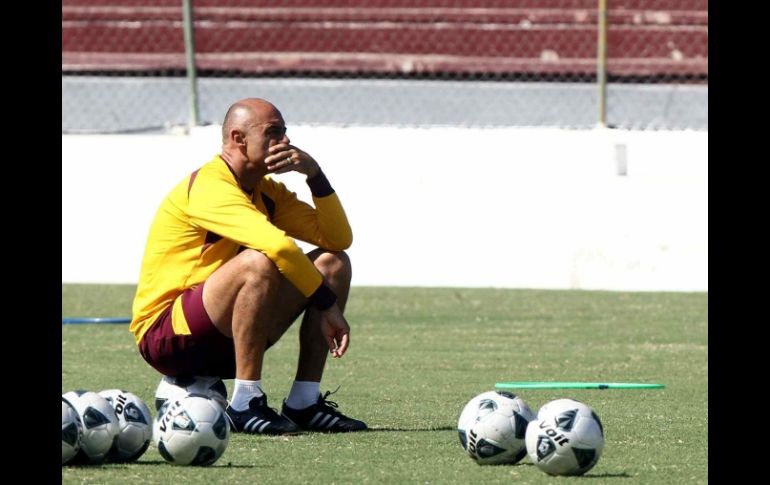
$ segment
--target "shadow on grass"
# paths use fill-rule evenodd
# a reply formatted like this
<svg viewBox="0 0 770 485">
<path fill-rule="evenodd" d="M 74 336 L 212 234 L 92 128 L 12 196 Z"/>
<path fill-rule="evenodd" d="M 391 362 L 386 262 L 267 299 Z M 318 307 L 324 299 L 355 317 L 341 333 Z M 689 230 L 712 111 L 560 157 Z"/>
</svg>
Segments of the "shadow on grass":
<svg viewBox="0 0 770 485">
<path fill-rule="evenodd" d="M 453 431 L 457 428 L 450 426 L 439 426 L 441 427 L 419 428 L 403 428 L 383 427 L 369 428 L 364 432 L 421 432 L 444 431 Z"/>
<path fill-rule="evenodd" d="M 598 473 L 600 474 L 592 473 L 587 473 L 583 475 L 578 476 L 574 476 L 574 478 L 630 478 L 632 477 L 625 472 L 620 473 Z M 524 462 L 520 461 L 513 465 L 518 466 L 535 467 L 536 465 L 531 462 Z M 504 466 L 507 464 L 501 464 Z"/>
<path fill-rule="evenodd" d="M 591 474 L 591 473 L 583 475 L 583 477 L 588 478 L 630 478 L 632 477 L 625 472 L 620 473 L 609 473 Z"/>
<path fill-rule="evenodd" d="M 224 462 L 220 460 L 209 466 L 197 468 L 208 468 L 212 469 L 221 468 L 242 468 L 246 469 L 257 468 L 269 468 L 269 466 L 261 465 L 252 465 L 234 464 L 231 462 Z M 163 460 L 147 460 L 143 461 L 139 461 L 131 463 L 125 465 L 151 465 L 155 466 L 160 465 L 169 465 L 169 463 Z"/>
<path fill-rule="evenodd" d="M 154 465 L 165 464 L 168 462 L 161 460 L 141 460 L 143 461 L 123 462 L 111 462 L 107 461 L 99 463 L 68 463 L 62 466 L 63 469 L 82 470 L 103 468 L 116 469 L 128 469 L 135 465 Z"/>
</svg>

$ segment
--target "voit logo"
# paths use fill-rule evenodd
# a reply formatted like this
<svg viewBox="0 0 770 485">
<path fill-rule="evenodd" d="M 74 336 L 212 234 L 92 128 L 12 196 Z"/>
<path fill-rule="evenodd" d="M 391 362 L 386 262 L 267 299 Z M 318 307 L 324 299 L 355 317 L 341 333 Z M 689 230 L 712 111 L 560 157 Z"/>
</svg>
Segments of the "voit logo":
<svg viewBox="0 0 770 485">
<path fill-rule="evenodd" d="M 554 429 L 549 426 L 546 420 L 544 420 L 539 423 L 539 427 L 545 435 L 544 437 L 541 433 L 540 438 L 546 437 L 551 439 L 557 444 L 561 446 L 565 445 L 569 442 L 569 438 L 563 434 L 559 433 Z"/>
<path fill-rule="evenodd" d="M 556 428 L 565 432 L 568 432 L 572 430 L 578 410 L 576 409 L 566 411 L 558 415 L 554 419 Z"/>
<path fill-rule="evenodd" d="M 126 421 L 133 422 L 138 422 L 147 424 L 145 419 L 138 407 L 133 403 L 129 403 L 125 406 L 124 413 L 124 417 Z"/>
<path fill-rule="evenodd" d="M 173 429 L 180 430 L 193 431 L 196 427 L 195 421 L 191 418 L 187 412 L 183 410 L 173 418 L 172 425 Z"/>
<path fill-rule="evenodd" d="M 479 406 L 479 410 L 476 417 L 476 421 L 479 421 L 489 414 L 495 411 L 498 407 L 497 403 L 493 400 L 488 399 L 480 400 Z"/>
<path fill-rule="evenodd" d="M 555 452 L 556 448 L 555 444 L 549 437 L 541 434 L 538 438 L 537 445 L 536 454 L 539 461 L 541 461 L 549 456 Z"/>
<path fill-rule="evenodd" d="M 474 459 L 484 459 L 489 458 L 504 452 L 505 449 L 487 441 L 483 438 L 479 439 L 477 434 L 472 428 L 469 432 L 468 445 L 468 450 Z"/>
<path fill-rule="evenodd" d="M 110 423 L 110 419 L 97 409 L 89 406 L 85 411 L 82 416 L 83 423 L 86 429 L 90 429 L 99 426 Z"/>
</svg>

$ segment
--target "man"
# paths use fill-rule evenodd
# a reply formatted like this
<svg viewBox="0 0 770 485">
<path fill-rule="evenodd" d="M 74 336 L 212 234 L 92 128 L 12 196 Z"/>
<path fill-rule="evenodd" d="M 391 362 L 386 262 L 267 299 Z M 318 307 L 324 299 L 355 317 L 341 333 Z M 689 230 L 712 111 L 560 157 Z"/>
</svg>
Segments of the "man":
<svg viewBox="0 0 770 485">
<path fill-rule="evenodd" d="M 248 98 L 231 105 L 222 124 L 222 153 L 185 178 L 163 200 L 149 231 L 130 327 L 144 359 L 164 376 L 158 390 L 200 379 L 227 396 L 221 378 L 235 378 L 233 396 L 226 410 L 235 431 L 262 434 L 285 434 L 308 430 L 335 432 L 366 430 L 366 424 L 338 412 L 337 404 L 320 395 L 320 384 L 328 352 L 336 358 L 344 356 L 349 344 L 349 326 L 343 314 L 351 278 L 351 264 L 344 251 L 352 242 L 352 234 L 340 201 L 314 158 L 290 143 L 282 115 L 274 105 L 262 99 Z M 261 387 L 263 356 L 302 312 L 298 365 L 295 380 L 280 415 L 269 406 Z M 306 174 L 315 207 L 301 201 L 281 183 L 267 176 L 291 171 Z M 306 255 L 296 244 L 294 237 L 319 247 Z"/>
</svg>

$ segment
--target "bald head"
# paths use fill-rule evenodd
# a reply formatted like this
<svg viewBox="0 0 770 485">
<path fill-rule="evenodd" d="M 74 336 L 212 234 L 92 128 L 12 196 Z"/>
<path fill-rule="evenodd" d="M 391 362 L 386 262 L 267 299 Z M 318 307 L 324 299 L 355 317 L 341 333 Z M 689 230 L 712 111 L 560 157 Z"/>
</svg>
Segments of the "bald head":
<svg viewBox="0 0 770 485">
<path fill-rule="evenodd" d="M 260 98 L 247 98 L 234 103 L 228 110 L 225 116 L 222 127 L 222 142 L 226 143 L 233 129 L 244 131 L 248 131 L 251 126 L 263 123 L 277 117 L 282 118 L 280 113 L 272 103 Z"/>
</svg>

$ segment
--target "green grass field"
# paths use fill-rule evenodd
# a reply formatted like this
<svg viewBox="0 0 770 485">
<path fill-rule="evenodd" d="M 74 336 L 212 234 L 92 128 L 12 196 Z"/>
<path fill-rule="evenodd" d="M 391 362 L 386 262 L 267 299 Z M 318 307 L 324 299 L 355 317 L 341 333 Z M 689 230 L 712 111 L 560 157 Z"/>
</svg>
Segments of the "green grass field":
<svg viewBox="0 0 770 485">
<path fill-rule="evenodd" d="M 704 293 L 645 293 L 477 289 L 380 288 L 353 287 L 347 313 L 352 328 L 350 349 L 344 358 L 329 361 L 321 390 L 341 388 L 333 398 L 345 413 L 368 422 L 371 432 L 340 435 L 309 434 L 290 437 L 265 437 L 234 434 L 224 455 L 211 468 L 175 467 L 165 463 L 153 445 L 135 464 L 62 468 L 62 483 L 186 483 L 334 484 L 384 483 L 441 484 L 494 483 L 547 484 L 590 479 L 590 483 L 633 484 L 708 483 L 708 295 Z M 513 466 L 479 466 L 462 451 L 455 428 L 460 411 L 472 396 L 494 388 L 496 382 L 528 380 L 624 381 L 664 383 L 665 390 L 542 390 L 517 392 L 535 411 L 549 400 L 569 396 L 590 405 L 602 419 L 607 442 L 598 464 L 582 478 L 549 477 L 527 459 Z M 153 397 L 160 376 L 141 359 L 126 325 L 63 325 L 62 330 L 62 390 L 123 388 L 143 397 L 154 412 Z M 62 285 L 62 316 L 129 316 L 134 286 Z M 273 407 L 279 407 L 293 380 L 297 351 L 297 328 L 293 328 L 267 355 L 262 381 Z"/>
</svg>

